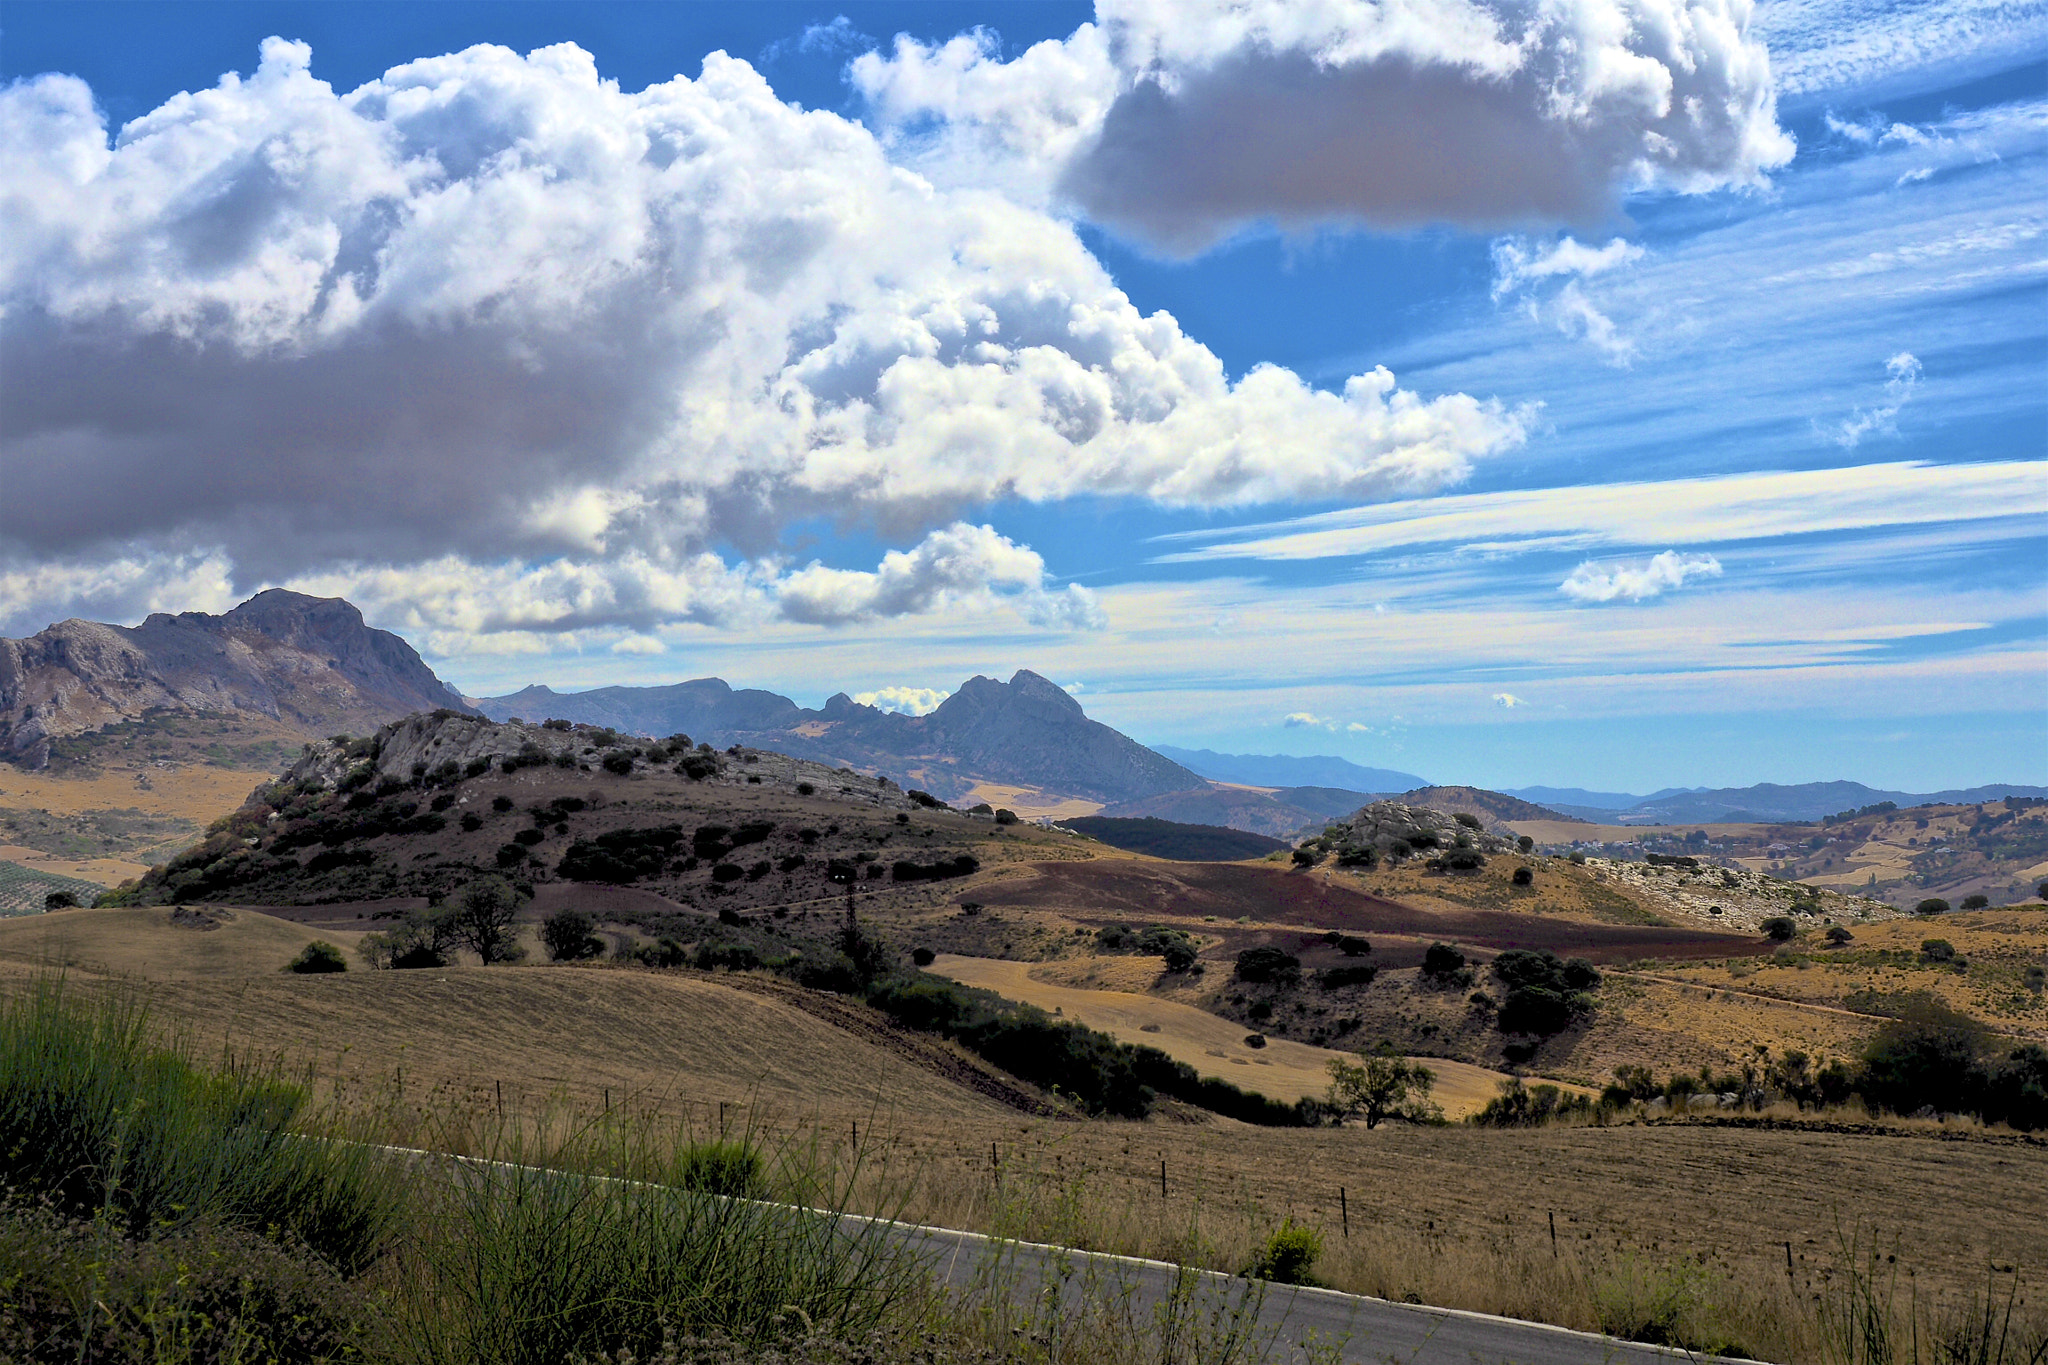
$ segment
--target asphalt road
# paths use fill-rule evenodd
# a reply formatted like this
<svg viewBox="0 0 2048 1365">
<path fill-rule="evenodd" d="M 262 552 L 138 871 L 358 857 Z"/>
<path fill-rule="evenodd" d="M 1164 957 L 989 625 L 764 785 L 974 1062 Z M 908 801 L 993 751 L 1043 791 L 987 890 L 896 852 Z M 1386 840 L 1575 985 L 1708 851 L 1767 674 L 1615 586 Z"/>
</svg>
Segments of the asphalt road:
<svg viewBox="0 0 2048 1365">
<path fill-rule="evenodd" d="M 1264 1284 L 1159 1262 L 1028 1243 L 998 1242 L 978 1234 L 906 1225 L 904 1235 L 922 1250 L 936 1254 L 935 1270 L 945 1284 L 985 1303 L 1007 1298 L 1018 1329 L 1037 1334 L 1084 1331 L 1112 1323 L 1207 1342 L 1203 1355 L 1333 1365 L 1341 1361 L 1388 1365 L 1640 1365 L 1721 1359 L 1507 1318 L 1313 1289 Z"/>
<path fill-rule="evenodd" d="M 836 1219 L 850 1233 L 870 1231 L 878 1224 L 927 1259 L 938 1281 L 1019 1333 L 1047 1338 L 1106 1330 L 1176 1338 L 1160 1357 L 1265 1365 L 1626 1365 L 1653 1365 L 1725 1359 L 1497 1316 L 1256 1281 L 1152 1260 L 992 1238 L 983 1234 L 841 1214 Z M 459 1167 L 508 1167 L 507 1163 L 385 1146 L 394 1155 Z"/>
</svg>

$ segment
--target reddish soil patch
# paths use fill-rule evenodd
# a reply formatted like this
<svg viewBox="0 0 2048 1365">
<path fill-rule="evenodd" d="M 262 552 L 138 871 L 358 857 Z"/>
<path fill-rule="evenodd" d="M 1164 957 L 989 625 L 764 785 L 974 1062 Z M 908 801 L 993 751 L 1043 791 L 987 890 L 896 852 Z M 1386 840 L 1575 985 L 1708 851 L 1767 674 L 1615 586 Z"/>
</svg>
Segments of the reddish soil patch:
<svg viewBox="0 0 2048 1365">
<path fill-rule="evenodd" d="M 1364 934 L 1376 933 L 1448 941 L 1490 949 L 1543 949 L 1609 963 L 1644 958 L 1691 958 L 1760 955 L 1772 947 L 1756 937 L 1665 927 L 1598 924 L 1554 917 L 1493 911 L 1432 911 L 1404 905 L 1310 876 L 1257 866 L 1222 864 L 1174 864 L 1105 861 L 1035 864 L 1032 877 L 1011 879 L 966 891 L 956 898 L 997 906 L 1059 910 L 1086 921 L 1101 923 L 1215 917 L 1221 923 L 1247 914 L 1255 920 Z"/>
</svg>

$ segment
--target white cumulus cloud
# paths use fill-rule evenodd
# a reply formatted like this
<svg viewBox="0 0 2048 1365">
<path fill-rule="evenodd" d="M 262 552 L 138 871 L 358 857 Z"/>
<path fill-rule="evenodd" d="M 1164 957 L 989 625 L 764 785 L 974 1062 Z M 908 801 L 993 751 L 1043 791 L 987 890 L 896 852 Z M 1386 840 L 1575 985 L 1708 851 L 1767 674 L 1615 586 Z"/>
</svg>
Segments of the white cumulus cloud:
<svg viewBox="0 0 2048 1365">
<path fill-rule="evenodd" d="M 626 626 L 718 616 L 718 599 L 754 591 L 792 523 L 824 519 L 910 545 L 974 505 L 1099 494 L 1199 507 L 1427 493 L 1524 439 L 1522 416 L 1466 395 L 1421 396 L 1374 368 L 1327 392 L 1271 365 L 1235 378 L 1166 313 L 1140 314 L 1064 221 L 983 191 L 942 188 L 899 167 L 860 123 L 787 105 L 748 64 L 715 52 L 698 75 L 627 92 L 571 44 L 520 54 L 492 45 L 409 62 L 348 93 L 317 79 L 305 44 L 269 39 L 254 74 L 180 96 L 112 131 L 81 80 L 46 74 L 0 89 L 0 398 L 9 417 L 1 437 L 0 556 L 39 560 L 104 560 L 129 547 L 219 546 L 240 585 L 380 567 L 435 594 L 464 596 L 444 578 L 517 579 L 512 602 L 461 611 Z M 965 589 L 937 549 L 919 545 L 874 574 L 799 571 L 784 614 L 836 621 L 916 609 Z M 1085 592 L 1034 585 L 1018 546 L 981 556 L 1029 618 L 1063 628 L 1098 619 Z"/>
<path fill-rule="evenodd" d="M 1645 561 L 1612 563 L 1586 562 L 1577 566 L 1558 588 L 1565 595 L 1579 602 L 1602 603 L 1619 600 L 1642 601 L 1683 586 L 1690 579 L 1720 577 L 1723 571 L 1718 559 L 1708 554 L 1680 554 L 1669 549 Z"/>
<path fill-rule="evenodd" d="M 1401 227 L 1437 221 L 1484 227 L 1600 220 L 1627 190 L 1655 184 L 1690 191 L 1755 184 L 1792 157 L 1792 140 L 1777 126 L 1768 52 L 1751 31 L 1751 0 L 1570 0 L 1534 7 L 1501 0 L 1329 0 L 1097 0 L 1095 22 L 1004 62 L 991 35 L 968 35 L 934 46 L 899 37 L 892 51 L 857 57 L 850 72 L 900 155 L 947 183 L 1002 183 L 1014 194 L 1034 193 L 1179 254 L 1199 251 L 1248 223 L 1358 222 Z"/>
<path fill-rule="evenodd" d="M 1525 700 L 1511 693 L 1502 692 L 1493 694 L 1492 700 L 1495 705 L 1503 709 L 1513 709 L 1527 705 Z"/>
<path fill-rule="evenodd" d="M 855 693 L 851 698 L 857 703 L 873 707 L 882 711 L 914 716 L 926 715 L 937 709 L 952 693 L 942 690 L 891 685 L 877 690 Z"/>
</svg>

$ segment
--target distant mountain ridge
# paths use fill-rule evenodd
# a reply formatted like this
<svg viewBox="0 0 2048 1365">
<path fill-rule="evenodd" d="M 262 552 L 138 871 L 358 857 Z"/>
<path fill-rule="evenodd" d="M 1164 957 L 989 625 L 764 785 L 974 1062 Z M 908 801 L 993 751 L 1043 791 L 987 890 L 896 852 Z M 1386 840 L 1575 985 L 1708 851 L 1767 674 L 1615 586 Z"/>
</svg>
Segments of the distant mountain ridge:
<svg viewBox="0 0 2048 1365">
<path fill-rule="evenodd" d="M 1253 786 L 1290 788 L 1321 787 L 1375 794 L 1405 791 L 1429 785 L 1428 780 L 1410 773 L 1362 766 L 1336 756 L 1309 756 L 1226 754 L 1204 749 L 1190 750 L 1168 745 L 1153 745 L 1153 750 L 1190 770 L 1212 780 Z"/>
<path fill-rule="evenodd" d="M 223 615 L 155 613 L 135 628 L 72 619 L 25 639 L 0 639 L 0 755 L 34 769 L 47 765 L 52 742 L 143 717 L 152 711 L 258 716 L 292 726 L 311 736 L 347 728 L 372 729 L 418 710 L 471 710 L 457 693 L 445 685 L 401 636 L 367 627 L 359 610 L 347 601 L 275 589 L 261 592 Z"/>
<path fill-rule="evenodd" d="M 1973 804 L 2015 796 L 2048 796 L 2048 787 L 2002 784 L 1924 793 L 1881 790 L 1851 780 L 1787 785 L 1763 783 L 1741 788 L 1668 788 L 1648 796 L 1595 792 L 1572 788 L 1528 787 L 1507 790 L 1505 794 L 1537 802 L 1563 813 L 1599 823 L 1689 823 L 1804 822 L 1889 801 L 1901 807 L 1947 804 Z"/>
<path fill-rule="evenodd" d="M 505 696 L 474 699 L 479 711 L 495 720 L 560 718 L 659 737 L 680 733 L 721 748 L 737 744 L 888 775 L 954 802 L 983 785 L 1026 787 L 1112 804 L 1171 792 L 1209 789 L 1203 778 L 1089 717 L 1071 695 L 1039 674 L 1019 669 L 1008 682 L 972 677 L 931 713 L 917 717 L 882 711 L 837 693 L 819 710 L 804 709 L 779 694 L 754 689 L 736 690 L 714 677 L 659 687 L 609 687 L 567 694 L 536 685 Z"/>
</svg>

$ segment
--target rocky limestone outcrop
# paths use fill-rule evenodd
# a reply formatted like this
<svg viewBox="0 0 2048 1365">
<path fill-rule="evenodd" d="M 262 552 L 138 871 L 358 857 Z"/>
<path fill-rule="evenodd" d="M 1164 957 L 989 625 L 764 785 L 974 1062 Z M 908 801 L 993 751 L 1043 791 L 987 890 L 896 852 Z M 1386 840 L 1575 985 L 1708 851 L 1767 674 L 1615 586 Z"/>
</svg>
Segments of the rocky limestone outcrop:
<svg viewBox="0 0 2048 1365">
<path fill-rule="evenodd" d="M 47 765 L 51 742 L 162 711 L 265 717 L 310 732 L 371 728 L 411 712 L 441 708 L 467 713 L 472 709 L 438 678 L 402 637 L 366 626 L 358 609 L 345 601 L 270 589 L 219 617 L 203 613 L 154 614 L 133 628 L 73 619 L 26 639 L 0 639 L 0 756 L 34 769 Z"/>
<path fill-rule="evenodd" d="M 1390 800 L 1374 802 L 1327 826 L 1321 842 L 1342 861 L 1369 850 L 1377 860 L 1394 860 L 1467 846 L 1488 855 L 1509 853 L 1515 846 L 1510 839 L 1463 823 L 1452 813 Z"/>
</svg>

